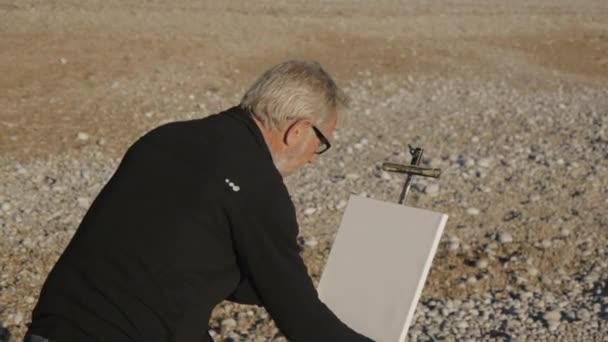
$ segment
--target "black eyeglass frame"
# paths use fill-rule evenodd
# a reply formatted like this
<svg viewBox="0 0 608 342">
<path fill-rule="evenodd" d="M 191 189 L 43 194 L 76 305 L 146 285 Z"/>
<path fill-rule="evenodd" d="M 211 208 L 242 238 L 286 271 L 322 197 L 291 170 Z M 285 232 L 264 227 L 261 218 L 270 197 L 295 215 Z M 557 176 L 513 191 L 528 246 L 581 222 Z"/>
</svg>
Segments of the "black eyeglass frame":
<svg viewBox="0 0 608 342">
<path fill-rule="evenodd" d="M 315 125 L 311 125 L 316 135 L 320 141 L 322 143 L 318 146 L 320 147 L 315 152 L 315 154 L 319 155 L 327 151 L 331 147 L 331 143 L 329 141 L 325 136 Z"/>
</svg>

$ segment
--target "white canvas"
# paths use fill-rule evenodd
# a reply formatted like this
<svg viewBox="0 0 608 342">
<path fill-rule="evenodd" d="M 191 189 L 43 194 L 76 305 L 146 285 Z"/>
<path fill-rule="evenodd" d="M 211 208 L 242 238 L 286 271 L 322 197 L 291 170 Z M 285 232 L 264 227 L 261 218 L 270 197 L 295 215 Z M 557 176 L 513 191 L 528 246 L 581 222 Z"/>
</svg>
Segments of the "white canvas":
<svg viewBox="0 0 608 342">
<path fill-rule="evenodd" d="M 401 342 L 405 339 L 448 216 L 444 214 L 376 200 L 358 196 L 351 196 L 318 287 L 320 299 L 345 323 L 357 331 L 377 341 L 384 342 Z"/>
</svg>

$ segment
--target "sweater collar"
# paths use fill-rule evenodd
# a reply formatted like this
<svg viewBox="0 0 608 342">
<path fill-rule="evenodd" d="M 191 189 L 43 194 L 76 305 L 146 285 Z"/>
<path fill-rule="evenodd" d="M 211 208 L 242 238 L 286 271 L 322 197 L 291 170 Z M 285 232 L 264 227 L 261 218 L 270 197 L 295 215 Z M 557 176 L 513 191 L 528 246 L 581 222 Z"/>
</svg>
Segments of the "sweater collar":
<svg viewBox="0 0 608 342">
<path fill-rule="evenodd" d="M 265 152 L 272 161 L 272 156 L 268 145 L 266 142 L 260 129 L 254 120 L 251 113 L 247 110 L 239 106 L 235 106 L 228 109 L 225 113 L 245 125 L 250 132 L 254 137 L 256 142 Z"/>
</svg>

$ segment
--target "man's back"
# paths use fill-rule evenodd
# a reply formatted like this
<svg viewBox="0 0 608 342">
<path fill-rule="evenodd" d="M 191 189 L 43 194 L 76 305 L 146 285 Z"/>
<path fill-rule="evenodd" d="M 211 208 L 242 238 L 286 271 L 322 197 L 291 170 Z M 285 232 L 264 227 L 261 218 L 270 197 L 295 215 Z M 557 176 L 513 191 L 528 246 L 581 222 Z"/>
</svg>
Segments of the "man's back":
<svg viewBox="0 0 608 342">
<path fill-rule="evenodd" d="M 225 209 L 226 182 L 219 173 L 237 159 L 258 158 L 258 164 L 272 165 L 245 126 L 233 117 L 223 114 L 204 119 L 165 125 L 147 134 L 129 149 L 116 172 L 89 209 L 72 241 L 49 276 L 33 315 L 32 332 L 57 340 L 144 341 L 161 341 L 173 339 L 180 325 L 197 324 L 202 339 L 212 307 L 228 296 L 238 283 L 240 276 Z M 272 177 L 272 173 L 265 173 L 260 177 Z"/>
<path fill-rule="evenodd" d="M 29 333 L 60 341 L 210 341 L 206 328 L 212 308 L 227 297 L 240 302 L 264 305 L 286 337 L 300 341 L 357 341 L 366 339 L 346 326 L 320 301 L 300 256 L 296 241 L 298 227 L 292 202 L 261 133 L 248 112 L 237 107 L 205 119 L 167 124 L 148 133 L 129 149 L 116 172 L 89 209 L 75 235 L 46 281 L 35 309 Z"/>
</svg>

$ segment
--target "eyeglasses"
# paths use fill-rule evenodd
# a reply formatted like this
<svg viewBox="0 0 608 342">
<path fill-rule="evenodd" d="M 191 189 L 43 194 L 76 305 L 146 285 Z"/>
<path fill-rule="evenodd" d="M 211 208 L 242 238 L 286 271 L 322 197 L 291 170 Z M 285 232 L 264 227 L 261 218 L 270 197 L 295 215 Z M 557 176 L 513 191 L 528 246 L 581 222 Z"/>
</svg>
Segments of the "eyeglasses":
<svg viewBox="0 0 608 342">
<path fill-rule="evenodd" d="M 327 151 L 331 146 L 330 142 L 316 126 L 312 125 L 311 127 L 312 127 L 316 135 L 320 142 L 319 146 L 315 152 L 315 154 L 319 155 Z"/>
</svg>

